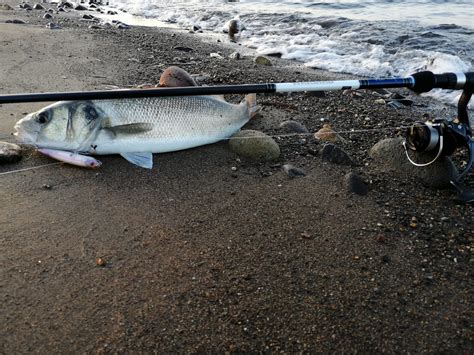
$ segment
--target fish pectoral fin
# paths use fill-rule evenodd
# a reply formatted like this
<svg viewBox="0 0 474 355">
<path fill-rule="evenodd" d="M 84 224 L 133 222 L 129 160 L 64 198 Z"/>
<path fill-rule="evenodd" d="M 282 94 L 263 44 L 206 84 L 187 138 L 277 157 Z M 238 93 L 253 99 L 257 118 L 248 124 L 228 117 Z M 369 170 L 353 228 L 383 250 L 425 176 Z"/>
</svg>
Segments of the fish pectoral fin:
<svg viewBox="0 0 474 355">
<path fill-rule="evenodd" d="M 153 156 L 151 152 L 131 152 L 127 153 L 121 153 L 120 155 L 128 161 L 133 164 L 147 169 L 152 169 L 153 165 Z"/>
<path fill-rule="evenodd" d="M 118 125 L 110 125 L 106 122 L 102 127 L 104 129 L 111 131 L 116 135 L 132 135 L 144 133 L 153 130 L 153 124 L 149 123 L 133 123 Z"/>
</svg>

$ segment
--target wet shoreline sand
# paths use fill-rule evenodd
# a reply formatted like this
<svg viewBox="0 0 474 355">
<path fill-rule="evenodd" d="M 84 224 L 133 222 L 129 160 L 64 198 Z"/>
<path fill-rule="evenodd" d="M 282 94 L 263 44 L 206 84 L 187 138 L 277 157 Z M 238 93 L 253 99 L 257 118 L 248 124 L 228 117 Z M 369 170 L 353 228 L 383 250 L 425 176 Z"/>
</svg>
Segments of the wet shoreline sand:
<svg viewBox="0 0 474 355">
<path fill-rule="evenodd" d="M 392 129 L 347 136 L 343 146 L 359 164 L 355 168 L 326 163 L 315 153 L 322 145 L 309 136 L 305 143 L 297 139 L 277 139 L 283 154 L 278 162 L 259 163 L 238 159 L 225 142 L 190 150 L 153 156 L 156 168 L 150 172 L 133 166 L 118 156 L 100 157 L 104 164 L 97 172 L 61 165 L 1 177 L 0 253 L 1 352 L 97 352 L 138 351 L 181 352 L 317 351 L 412 352 L 431 351 L 467 353 L 472 349 L 472 277 L 473 207 L 455 204 L 451 190 L 431 190 L 414 181 L 379 172 L 366 152 L 379 140 L 397 134 Z M 237 48 L 201 40 L 199 34 L 151 28 L 92 30 L 75 16 L 61 14 L 62 30 L 47 30 L 38 13 L 0 11 L 0 65 L 6 69 L 0 72 L 1 93 L 99 89 L 157 83 L 162 70 L 171 65 L 179 65 L 208 85 L 239 83 L 328 79 L 327 75 L 275 58 L 272 67 L 255 66 L 252 54 L 239 61 L 226 58 Z M 245 127 L 274 135 L 280 134 L 279 123 L 290 118 L 305 124 L 313 132 L 322 127 L 321 117 L 329 120 L 337 131 L 391 127 L 409 123 L 431 108 L 431 101 L 403 92 L 415 101 L 415 106 L 397 110 L 373 103 L 379 97 L 373 92 L 362 92 L 360 97 L 336 92 L 322 98 L 299 95 L 259 95 L 260 116 Z M 22 114 L 44 107 L 44 103 L 0 106 L 2 140 L 12 140 L 8 134 Z M 359 196 L 346 192 L 343 185 L 344 176 L 353 170 L 369 182 L 369 195 Z M 49 159 L 32 154 L 16 165 L 0 165 L 0 172 L 50 163 Z M 291 179 L 277 166 L 287 163 L 306 169 L 307 177 Z M 28 19 L 27 25 L 3 24 L 10 17 Z M 106 261 L 105 267 L 96 266 L 97 257 Z M 220 52 L 225 59 L 211 58 L 213 52 Z M 187 53 L 177 47 L 192 48 Z M 416 228 L 409 226 L 415 217 Z"/>
</svg>

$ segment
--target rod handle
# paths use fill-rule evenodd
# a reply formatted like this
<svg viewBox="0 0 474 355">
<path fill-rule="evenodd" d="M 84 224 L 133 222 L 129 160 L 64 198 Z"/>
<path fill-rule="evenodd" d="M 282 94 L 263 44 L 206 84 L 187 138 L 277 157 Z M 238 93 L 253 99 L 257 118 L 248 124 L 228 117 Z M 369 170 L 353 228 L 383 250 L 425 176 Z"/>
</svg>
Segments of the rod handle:
<svg viewBox="0 0 474 355">
<path fill-rule="evenodd" d="M 430 71 L 423 71 L 413 74 L 412 76 L 415 82 L 413 86 L 412 85 L 412 90 L 419 93 L 427 92 L 435 88 L 450 89 L 463 89 L 469 91 L 474 91 L 474 72 L 460 73 L 451 73 L 435 74 Z"/>
</svg>

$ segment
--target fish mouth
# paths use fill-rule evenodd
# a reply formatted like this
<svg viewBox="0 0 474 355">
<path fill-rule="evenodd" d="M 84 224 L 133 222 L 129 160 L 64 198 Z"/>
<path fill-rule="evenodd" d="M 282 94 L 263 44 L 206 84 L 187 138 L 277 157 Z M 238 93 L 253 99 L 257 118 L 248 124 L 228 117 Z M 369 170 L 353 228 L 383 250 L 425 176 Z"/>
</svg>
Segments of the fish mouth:
<svg viewBox="0 0 474 355">
<path fill-rule="evenodd" d="M 36 143 L 39 131 L 34 129 L 30 123 L 31 118 L 32 114 L 25 117 L 17 122 L 14 127 L 15 131 L 12 136 L 15 136 L 17 142 L 21 144 L 34 145 Z"/>
</svg>

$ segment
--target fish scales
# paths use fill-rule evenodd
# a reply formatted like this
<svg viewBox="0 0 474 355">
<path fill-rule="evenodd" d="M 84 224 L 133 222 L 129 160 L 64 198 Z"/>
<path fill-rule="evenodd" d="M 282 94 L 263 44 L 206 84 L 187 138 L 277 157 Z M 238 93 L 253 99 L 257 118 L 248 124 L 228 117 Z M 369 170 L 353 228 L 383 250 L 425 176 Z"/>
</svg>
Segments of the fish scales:
<svg viewBox="0 0 474 355">
<path fill-rule="evenodd" d="M 188 148 L 204 144 L 212 143 L 227 138 L 246 123 L 249 118 L 247 105 L 245 103 L 238 105 L 228 103 L 218 98 L 207 96 L 191 96 L 187 97 L 169 97 L 134 99 L 130 99 L 118 101 L 114 100 L 97 101 L 92 103 L 110 117 L 111 125 L 120 125 L 134 123 L 149 123 L 154 125 L 152 130 L 131 135 L 127 137 L 117 137 L 113 139 L 105 133 L 99 135 L 95 143 L 96 147 L 96 153 L 101 154 L 121 152 L 122 147 L 134 145 L 140 146 L 144 144 L 148 150 L 156 153 Z M 170 141 L 175 143 L 170 145 Z"/>
</svg>

